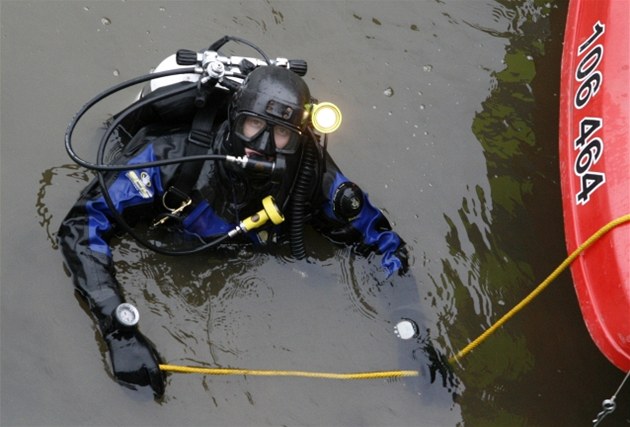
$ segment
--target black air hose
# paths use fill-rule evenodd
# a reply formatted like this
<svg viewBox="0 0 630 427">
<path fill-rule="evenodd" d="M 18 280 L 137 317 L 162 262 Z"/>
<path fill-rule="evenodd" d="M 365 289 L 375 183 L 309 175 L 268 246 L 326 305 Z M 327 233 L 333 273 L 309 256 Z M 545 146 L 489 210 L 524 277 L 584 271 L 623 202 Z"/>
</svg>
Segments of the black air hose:
<svg viewBox="0 0 630 427">
<path fill-rule="evenodd" d="M 293 190 L 290 213 L 289 236 L 292 255 L 297 259 L 302 259 L 306 257 L 306 252 L 304 242 L 304 229 L 309 209 L 312 186 L 313 182 L 316 177 L 316 159 L 315 148 L 312 143 L 306 143 L 304 149 L 304 155 L 302 165 Z"/>
</svg>

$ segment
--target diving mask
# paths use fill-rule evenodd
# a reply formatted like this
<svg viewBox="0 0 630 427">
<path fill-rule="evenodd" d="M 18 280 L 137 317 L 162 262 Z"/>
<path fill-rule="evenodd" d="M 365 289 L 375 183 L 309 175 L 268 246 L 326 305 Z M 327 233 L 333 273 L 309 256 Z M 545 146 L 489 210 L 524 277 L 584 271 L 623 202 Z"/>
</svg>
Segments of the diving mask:
<svg viewBox="0 0 630 427">
<path fill-rule="evenodd" d="M 284 124 L 260 117 L 254 114 L 242 113 L 236 119 L 234 132 L 239 139 L 241 139 L 243 146 L 252 150 L 262 155 L 273 157 L 278 153 L 289 154 L 293 154 L 297 152 L 299 146 L 300 134 L 297 130 L 289 127 Z"/>
</svg>

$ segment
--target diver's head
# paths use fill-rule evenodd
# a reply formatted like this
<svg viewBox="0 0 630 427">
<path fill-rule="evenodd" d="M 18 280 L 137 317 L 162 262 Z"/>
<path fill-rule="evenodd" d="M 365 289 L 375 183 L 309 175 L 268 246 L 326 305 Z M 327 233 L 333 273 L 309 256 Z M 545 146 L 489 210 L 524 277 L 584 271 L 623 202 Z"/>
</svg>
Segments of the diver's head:
<svg viewBox="0 0 630 427">
<path fill-rule="evenodd" d="M 309 88 L 300 76 L 287 69 L 274 66 L 264 66 L 253 70 L 247 77 L 233 98 L 229 113 L 230 135 L 227 148 L 230 154 L 237 156 L 259 157 L 274 161 L 278 155 L 293 157 L 300 151 L 302 137 L 307 125 L 307 106 L 311 101 Z"/>
</svg>

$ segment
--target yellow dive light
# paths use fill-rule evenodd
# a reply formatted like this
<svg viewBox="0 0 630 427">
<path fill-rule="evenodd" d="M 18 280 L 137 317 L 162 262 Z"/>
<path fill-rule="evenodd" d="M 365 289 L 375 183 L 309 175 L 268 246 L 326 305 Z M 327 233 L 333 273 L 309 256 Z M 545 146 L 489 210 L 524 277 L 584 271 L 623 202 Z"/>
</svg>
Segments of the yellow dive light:
<svg viewBox="0 0 630 427">
<path fill-rule="evenodd" d="M 337 130 L 341 124 L 342 118 L 341 112 L 337 106 L 329 102 L 324 102 L 314 105 L 311 114 L 313 127 L 318 131 L 325 134 L 331 133 Z"/>
<path fill-rule="evenodd" d="M 263 209 L 248 218 L 244 219 L 237 227 L 228 233 L 229 237 L 233 237 L 240 233 L 245 233 L 251 230 L 259 227 L 265 224 L 269 220 L 271 220 L 273 224 L 281 224 L 285 219 L 275 202 L 274 198 L 271 195 L 264 198 L 262 202 L 263 206 Z"/>
</svg>

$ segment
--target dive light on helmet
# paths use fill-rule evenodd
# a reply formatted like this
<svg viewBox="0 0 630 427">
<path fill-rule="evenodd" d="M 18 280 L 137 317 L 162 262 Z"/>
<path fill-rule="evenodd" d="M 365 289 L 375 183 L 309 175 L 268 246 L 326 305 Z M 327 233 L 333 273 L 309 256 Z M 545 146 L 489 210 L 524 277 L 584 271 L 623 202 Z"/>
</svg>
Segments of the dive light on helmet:
<svg viewBox="0 0 630 427">
<path fill-rule="evenodd" d="M 265 197 L 262 201 L 263 209 L 242 221 L 238 226 L 228 233 L 228 237 L 233 237 L 241 233 L 245 233 L 251 230 L 259 227 L 271 220 L 273 224 L 277 225 L 283 222 L 285 218 L 276 204 L 272 195 Z"/>
<path fill-rule="evenodd" d="M 314 128 L 321 133 L 328 134 L 337 130 L 341 124 L 342 116 L 339 108 L 335 105 L 329 102 L 324 102 L 317 104 L 312 105 L 311 120 Z"/>
</svg>

